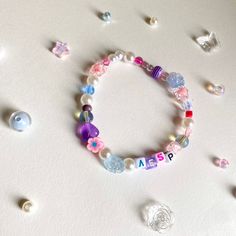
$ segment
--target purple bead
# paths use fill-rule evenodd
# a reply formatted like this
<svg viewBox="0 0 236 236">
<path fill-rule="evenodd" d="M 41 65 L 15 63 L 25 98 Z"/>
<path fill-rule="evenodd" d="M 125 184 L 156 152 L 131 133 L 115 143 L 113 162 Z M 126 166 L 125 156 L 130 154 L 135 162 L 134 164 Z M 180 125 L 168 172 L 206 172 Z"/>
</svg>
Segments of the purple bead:
<svg viewBox="0 0 236 236">
<path fill-rule="evenodd" d="M 84 105 L 82 107 L 83 112 L 84 111 L 92 111 L 92 106 L 88 104 Z"/>
<path fill-rule="evenodd" d="M 98 136 L 99 134 L 99 130 L 92 124 L 87 122 L 87 123 L 82 124 L 82 125 L 79 123 L 76 129 L 76 135 L 79 137 L 81 137 L 81 139 L 83 142 L 87 142 L 89 138 L 93 138 Z"/>
<path fill-rule="evenodd" d="M 163 69 L 159 66 L 155 66 L 152 71 L 151 74 L 151 76 L 155 79 L 159 79 L 162 73 Z"/>
<path fill-rule="evenodd" d="M 146 170 L 150 169 L 158 167 L 157 166 L 157 159 L 153 156 L 149 157 L 145 157 L 146 165 Z"/>
</svg>

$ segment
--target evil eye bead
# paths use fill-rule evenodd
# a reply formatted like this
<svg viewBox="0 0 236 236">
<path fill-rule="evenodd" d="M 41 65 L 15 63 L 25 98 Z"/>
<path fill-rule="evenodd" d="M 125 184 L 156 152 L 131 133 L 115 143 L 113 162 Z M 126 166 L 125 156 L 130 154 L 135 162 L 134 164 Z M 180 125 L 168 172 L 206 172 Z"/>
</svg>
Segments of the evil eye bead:
<svg viewBox="0 0 236 236">
<path fill-rule="evenodd" d="M 27 129 L 31 124 L 31 118 L 29 114 L 23 111 L 17 111 L 12 114 L 11 115 L 9 119 L 9 124 L 11 128 L 17 131 L 23 131 Z"/>
<path fill-rule="evenodd" d="M 185 82 L 183 77 L 182 75 L 178 73 L 173 72 L 171 73 L 170 73 L 166 80 L 168 84 L 170 87 L 170 88 L 174 89 L 179 87 L 184 86 Z"/>
</svg>

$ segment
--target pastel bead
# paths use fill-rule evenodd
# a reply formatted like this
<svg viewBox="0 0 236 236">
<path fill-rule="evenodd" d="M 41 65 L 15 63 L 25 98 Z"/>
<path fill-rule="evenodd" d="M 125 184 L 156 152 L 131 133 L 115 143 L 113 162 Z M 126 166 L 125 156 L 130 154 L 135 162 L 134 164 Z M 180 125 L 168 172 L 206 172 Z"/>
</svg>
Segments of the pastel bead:
<svg viewBox="0 0 236 236">
<path fill-rule="evenodd" d="M 136 158 L 135 161 L 135 167 L 138 169 L 145 169 L 146 167 L 146 161 L 144 157 L 140 158 Z"/>
<path fill-rule="evenodd" d="M 178 135 L 180 136 L 177 136 L 175 141 L 179 143 L 182 148 L 186 148 L 189 144 L 189 140 L 187 136 L 183 135 Z"/>
<path fill-rule="evenodd" d="M 29 114 L 23 111 L 17 111 L 12 114 L 11 115 L 9 119 L 9 124 L 11 128 L 15 130 L 20 132 L 26 130 L 31 124 L 31 118 Z"/>
<path fill-rule="evenodd" d="M 87 84 L 92 85 L 94 86 L 98 84 L 99 80 L 96 76 L 90 75 L 89 75 L 87 79 Z"/>
<path fill-rule="evenodd" d="M 135 162 L 133 158 L 125 158 L 124 160 L 125 168 L 127 171 L 131 171 L 135 169 Z"/>
<path fill-rule="evenodd" d="M 157 167 L 157 160 L 155 156 L 150 156 L 152 157 L 147 157 L 145 158 L 146 164 L 146 170 L 152 169 Z"/>
<path fill-rule="evenodd" d="M 184 87 L 182 87 L 178 88 L 178 89 L 174 91 L 174 96 L 175 94 L 176 99 L 182 102 L 186 102 L 184 101 L 188 100 L 189 96 L 188 93 L 188 89 Z"/>
<path fill-rule="evenodd" d="M 91 67 L 89 71 L 90 74 L 96 77 L 99 77 L 103 75 L 107 70 L 107 66 L 105 66 L 102 62 L 98 62 L 93 65 Z"/>
<path fill-rule="evenodd" d="M 86 85 L 82 87 L 81 90 L 82 93 L 92 95 L 94 94 L 95 90 L 93 85 Z"/>
<path fill-rule="evenodd" d="M 92 111 L 92 106 L 88 104 L 84 105 L 82 107 L 83 112 L 84 111 Z"/>
<path fill-rule="evenodd" d="M 175 153 L 173 152 L 165 152 L 165 156 L 166 162 L 170 162 L 174 160 L 173 159 L 175 158 Z"/>
<path fill-rule="evenodd" d="M 182 121 L 184 127 L 186 128 L 191 127 L 194 125 L 194 121 L 193 120 L 189 118 L 187 118 L 183 119 L 183 123 Z"/>
<path fill-rule="evenodd" d="M 183 86 L 184 86 L 185 82 L 183 77 L 182 75 L 178 73 L 173 72 L 171 73 L 170 73 L 166 80 L 167 82 L 171 89 L 172 88 L 177 88 Z"/>
<path fill-rule="evenodd" d="M 155 66 L 152 71 L 151 74 L 151 76 L 155 79 L 159 79 L 161 76 L 163 69 L 159 66 Z"/>
<path fill-rule="evenodd" d="M 113 173 L 120 173 L 124 171 L 125 167 L 124 161 L 119 157 L 118 156 L 110 155 L 109 157 L 105 159 L 103 163 L 105 168 L 109 171 Z"/>
<path fill-rule="evenodd" d="M 82 122 L 92 122 L 94 118 L 92 113 L 89 111 L 84 111 L 80 113 L 79 121 Z"/>
<path fill-rule="evenodd" d="M 172 152 L 176 154 L 177 152 L 181 150 L 181 147 L 179 143 L 175 141 L 173 141 L 169 143 L 166 147 L 166 151 Z"/>
<path fill-rule="evenodd" d="M 111 157 L 111 150 L 108 148 L 103 148 L 103 149 L 99 151 L 99 155 L 100 159 L 104 160 L 108 158 L 110 155 Z"/>
<path fill-rule="evenodd" d="M 135 55 L 131 52 L 126 52 L 124 57 L 124 61 L 129 63 L 133 63 L 135 58 Z"/>
<path fill-rule="evenodd" d="M 181 105 L 182 109 L 185 110 L 192 110 L 192 103 L 191 102 L 187 100 L 186 102 L 186 100 L 182 102 Z"/>
<path fill-rule="evenodd" d="M 85 104 L 91 105 L 93 101 L 93 100 L 92 96 L 87 94 L 83 94 L 80 99 L 80 101 L 82 105 L 87 105 Z"/>
<path fill-rule="evenodd" d="M 79 123 L 76 128 L 76 135 L 79 137 L 81 137 L 81 141 L 83 142 L 87 142 L 89 138 L 93 138 L 98 136 L 99 135 L 99 131 L 96 126 L 95 126 L 91 123 L 83 123 L 82 125 Z"/>
</svg>

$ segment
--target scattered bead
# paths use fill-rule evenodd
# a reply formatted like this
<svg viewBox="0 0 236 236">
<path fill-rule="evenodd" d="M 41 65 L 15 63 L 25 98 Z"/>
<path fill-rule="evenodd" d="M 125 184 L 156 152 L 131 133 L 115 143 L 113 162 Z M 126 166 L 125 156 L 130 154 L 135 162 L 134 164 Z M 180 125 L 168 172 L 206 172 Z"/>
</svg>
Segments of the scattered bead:
<svg viewBox="0 0 236 236">
<path fill-rule="evenodd" d="M 107 23 L 110 23 L 112 19 L 111 13 L 109 12 L 105 12 L 101 15 L 101 19 Z"/>
<path fill-rule="evenodd" d="M 187 100 L 186 102 L 186 100 L 182 102 L 181 105 L 182 109 L 186 111 L 187 110 L 192 110 L 192 103 L 191 102 Z"/>
<path fill-rule="evenodd" d="M 104 167 L 109 171 L 113 173 L 120 173 L 124 171 L 125 167 L 124 162 L 120 157 L 112 155 L 109 156 L 109 157 L 104 160 Z"/>
<path fill-rule="evenodd" d="M 124 57 L 124 61 L 129 63 L 133 63 L 135 59 L 135 55 L 131 52 L 126 52 Z"/>
<path fill-rule="evenodd" d="M 214 164 L 219 167 L 224 169 L 228 167 L 229 163 L 228 160 L 224 159 L 217 158 L 214 160 Z"/>
<path fill-rule="evenodd" d="M 92 122 L 94 117 L 93 118 L 93 114 L 89 111 L 84 111 L 80 113 L 79 121 L 82 122 Z"/>
<path fill-rule="evenodd" d="M 153 169 L 151 168 L 156 168 L 157 166 L 157 158 L 156 160 L 155 156 L 150 156 L 152 157 L 147 157 L 145 158 L 146 164 L 146 170 Z"/>
<path fill-rule="evenodd" d="M 143 169 L 146 168 L 146 161 L 144 157 L 140 158 L 136 158 L 135 161 L 135 167 L 139 169 Z"/>
<path fill-rule="evenodd" d="M 80 99 L 81 104 L 84 105 L 88 105 L 86 104 L 91 105 L 93 101 L 93 99 L 90 95 L 86 94 L 83 94 Z"/>
<path fill-rule="evenodd" d="M 196 38 L 196 41 L 201 47 L 205 52 L 210 52 L 214 49 L 218 47 L 220 44 L 217 38 L 216 39 L 216 34 L 212 32 L 211 32 L 206 35 L 202 36 Z"/>
<path fill-rule="evenodd" d="M 176 137 L 176 142 L 178 142 L 182 148 L 184 148 L 188 146 L 189 145 L 189 141 L 188 137 L 187 137 L 184 135 L 180 135 Z"/>
<path fill-rule="evenodd" d="M 155 17 L 150 17 L 149 22 L 150 26 L 154 27 L 157 26 L 158 22 L 158 19 Z"/>
<path fill-rule="evenodd" d="M 211 93 L 215 95 L 220 96 L 224 95 L 225 91 L 225 86 L 223 85 L 213 84 L 209 84 L 207 88 L 207 90 Z"/>
<path fill-rule="evenodd" d="M 135 57 L 134 62 L 136 64 L 141 66 L 143 63 L 144 62 L 142 57 Z"/>
<path fill-rule="evenodd" d="M 83 111 L 92 111 L 92 106 L 87 104 L 85 105 L 83 105 L 82 108 Z"/>
<path fill-rule="evenodd" d="M 155 201 L 153 201 L 149 203 L 145 205 L 145 206 L 142 210 L 142 217 L 146 225 L 155 231 L 159 232 L 160 233 L 164 233 L 170 229 L 174 223 L 174 215 L 173 213 L 168 206 L 165 205 Z"/>
<path fill-rule="evenodd" d="M 97 77 L 99 77 L 103 75 L 107 70 L 107 66 L 103 66 L 105 65 L 101 62 L 99 62 L 95 63 L 95 64 L 91 66 L 89 73 L 94 76 Z"/>
<path fill-rule="evenodd" d="M 135 160 L 132 158 L 126 158 L 125 160 L 124 158 L 125 169 L 129 171 L 131 171 L 135 169 Z"/>
<path fill-rule="evenodd" d="M 20 201 L 20 206 L 23 211 L 28 213 L 31 212 L 32 212 L 33 208 L 33 203 L 29 200 L 24 199 Z"/>
<path fill-rule="evenodd" d="M 152 71 L 151 74 L 151 76 L 155 79 L 159 79 L 161 76 L 163 69 L 159 66 L 155 66 Z"/>
<path fill-rule="evenodd" d="M 92 137 L 94 138 L 89 138 L 88 140 L 87 149 L 92 152 L 94 153 L 98 153 L 100 151 L 104 148 L 104 144 L 102 140 L 100 139 L 102 138 L 96 137 Z"/>
<path fill-rule="evenodd" d="M 110 155 L 111 157 L 111 150 L 108 148 L 103 148 L 103 149 L 99 151 L 99 155 L 100 159 L 104 160 L 108 158 Z"/>
<path fill-rule="evenodd" d="M 178 73 L 173 72 L 171 73 L 170 73 L 166 80 L 167 82 L 170 87 L 171 88 L 173 89 L 178 88 L 185 85 L 185 83 L 184 79 L 182 75 Z"/>
<path fill-rule="evenodd" d="M 185 111 L 185 117 L 188 118 L 192 118 L 193 114 L 193 111 L 192 110 L 189 110 Z"/>
<path fill-rule="evenodd" d="M 89 138 L 93 138 L 98 136 L 99 134 L 99 129 L 98 131 L 97 127 L 90 123 L 83 123 L 82 125 L 79 123 L 76 129 L 76 135 L 80 137 L 83 142 L 87 142 Z"/>
<path fill-rule="evenodd" d="M 57 57 L 62 58 L 69 55 L 70 50 L 67 44 L 68 43 L 62 43 L 64 42 L 57 41 L 53 49 L 52 48 L 52 53 L 57 56 Z"/>
<path fill-rule="evenodd" d="M 9 119 L 9 124 L 11 128 L 17 131 L 23 131 L 27 129 L 31 124 L 31 118 L 29 114 L 23 111 L 17 111 L 13 113 L 12 113 Z"/>
<path fill-rule="evenodd" d="M 87 79 L 87 84 L 90 85 L 96 86 L 97 85 L 99 81 L 97 77 L 92 75 L 89 75 Z"/>
<path fill-rule="evenodd" d="M 93 85 L 86 85 L 81 88 L 81 92 L 86 94 L 93 95 L 95 91 L 95 90 Z"/>
</svg>

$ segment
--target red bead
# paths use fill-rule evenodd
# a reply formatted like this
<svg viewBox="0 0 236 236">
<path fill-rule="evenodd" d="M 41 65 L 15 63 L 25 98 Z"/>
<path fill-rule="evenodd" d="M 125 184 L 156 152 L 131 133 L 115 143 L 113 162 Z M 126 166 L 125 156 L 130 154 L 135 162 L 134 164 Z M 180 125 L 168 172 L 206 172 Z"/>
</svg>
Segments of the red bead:
<svg viewBox="0 0 236 236">
<path fill-rule="evenodd" d="M 193 111 L 189 110 L 188 109 L 185 113 L 185 117 L 188 118 L 192 118 L 193 114 Z"/>
<path fill-rule="evenodd" d="M 134 62 L 138 65 L 142 65 L 144 61 L 143 61 L 142 57 L 136 57 L 134 60 Z"/>
</svg>

